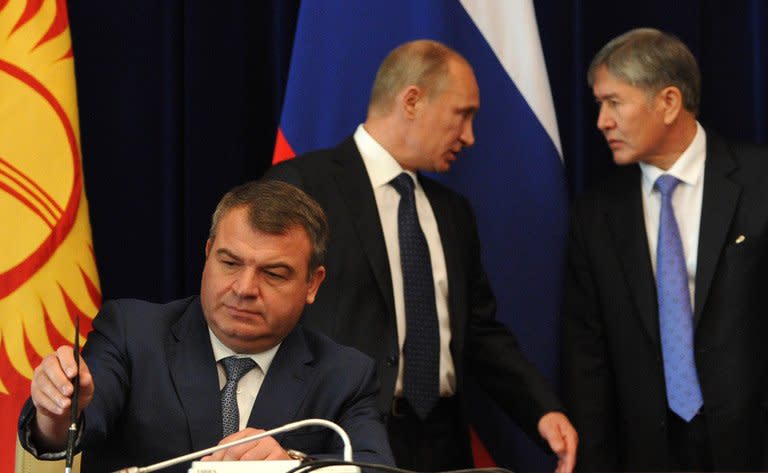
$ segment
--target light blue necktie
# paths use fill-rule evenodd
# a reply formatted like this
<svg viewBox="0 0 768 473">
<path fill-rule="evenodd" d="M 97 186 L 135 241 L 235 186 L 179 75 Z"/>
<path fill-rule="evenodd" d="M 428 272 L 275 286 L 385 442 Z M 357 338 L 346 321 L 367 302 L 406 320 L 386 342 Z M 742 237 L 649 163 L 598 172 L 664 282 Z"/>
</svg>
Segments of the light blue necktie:
<svg viewBox="0 0 768 473">
<path fill-rule="evenodd" d="M 413 179 L 406 173 L 402 173 L 390 182 L 401 196 L 398 208 L 398 232 L 403 283 L 406 323 L 406 335 L 403 349 L 404 355 L 403 394 L 419 418 L 425 419 L 439 400 L 439 330 L 435 300 L 434 283 L 428 245 L 419 223 L 415 201 Z"/>
<path fill-rule="evenodd" d="M 221 360 L 225 369 L 227 380 L 221 392 L 222 415 L 223 437 L 239 431 L 239 411 L 237 401 L 237 386 L 239 381 L 245 374 L 256 366 L 256 362 L 252 358 L 239 358 L 231 356 Z"/>
<path fill-rule="evenodd" d="M 656 180 L 655 186 L 661 194 L 661 202 L 657 250 L 657 261 L 656 278 L 661 340 L 667 396 L 669 408 L 684 420 L 690 421 L 704 404 L 695 365 L 693 343 L 693 321 L 687 271 L 681 238 L 671 202 L 673 192 L 679 182 L 677 178 L 664 174 Z"/>
</svg>

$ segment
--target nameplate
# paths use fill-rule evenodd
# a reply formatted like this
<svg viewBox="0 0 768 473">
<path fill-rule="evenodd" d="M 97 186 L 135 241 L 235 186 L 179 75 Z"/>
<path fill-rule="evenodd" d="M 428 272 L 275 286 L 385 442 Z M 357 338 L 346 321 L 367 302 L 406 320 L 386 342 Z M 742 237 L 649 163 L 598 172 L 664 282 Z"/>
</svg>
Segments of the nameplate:
<svg viewBox="0 0 768 473">
<path fill-rule="evenodd" d="M 272 460 L 270 461 L 219 461 L 203 462 L 197 461 L 193 463 L 187 473 L 284 473 L 300 465 L 300 460 Z M 327 473 L 360 473 L 359 467 L 348 465 L 334 465 L 320 468 L 317 470 Z"/>
</svg>

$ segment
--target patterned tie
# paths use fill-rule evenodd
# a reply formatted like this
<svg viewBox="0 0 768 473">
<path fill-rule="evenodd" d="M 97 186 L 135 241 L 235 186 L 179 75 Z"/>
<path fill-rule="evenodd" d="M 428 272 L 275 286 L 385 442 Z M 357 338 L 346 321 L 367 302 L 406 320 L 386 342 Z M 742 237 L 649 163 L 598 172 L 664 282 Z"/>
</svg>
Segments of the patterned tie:
<svg viewBox="0 0 768 473">
<path fill-rule="evenodd" d="M 403 280 L 406 322 L 406 336 L 403 349 L 404 363 L 403 386 L 403 394 L 419 418 L 425 419 L 439 399 L 439 332 L 431 262 L 427 243 L 419 223 L 415 201 L 413 179 L 406 173 L 402 173 L 390 182 L 401 196 L 398 211 L 398 232 Z"/>
<path fill-rule="evenodd" d="M 655 186 L 661 194 L 661 203 L 657 251 L 657 272 L 656 277 L 661 339 L 667 395 L 669 408 L 683 419 L 689 422 L 704 404 L 695 365 L 693 346 L 693 325 L 691 304 L 688 283 L 688 278 L 682 244 L 671 201 L 673 192 L 679 182 L 677 178 L 669 175 L 661 175 L 656 181 Z"/>
<path fill-rule="evenodd" d="M 221 392 L 223 438 L 239 430 L 239 413 L 237 401 L 237 386 L 239 381 L 245 374 L 256 366 L 256 362 L 250 358 L 239 358 L 231 356 L 221 360 L 225 368 L 227 380 Z"/>
</svg>

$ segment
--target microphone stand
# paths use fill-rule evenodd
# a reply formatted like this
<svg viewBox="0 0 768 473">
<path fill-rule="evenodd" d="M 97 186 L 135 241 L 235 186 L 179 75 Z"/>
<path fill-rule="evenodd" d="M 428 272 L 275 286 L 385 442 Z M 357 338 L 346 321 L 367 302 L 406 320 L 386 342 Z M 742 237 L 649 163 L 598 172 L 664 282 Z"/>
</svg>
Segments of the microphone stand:
<svg viewBox="0 0 768 473">
<path fill-rule="evenodd" d="M 330 421 L 323 419 L 307 419 L 294 422 L 267 431 L 223 444 L 194 452 L 144 467 L 132 466 L 118 470 L 112 473 L 149 473 L 181 463 L 199 458 L 218 451 L 284 432 L 294 430 L 308 426 L 323 426 L 334 430 L 341 438 L 344 444 L 343 457 L 344 461 L 352 461 L 352 451 L 350 439 L 344 430 L 336 424 Z"/>
</svg>

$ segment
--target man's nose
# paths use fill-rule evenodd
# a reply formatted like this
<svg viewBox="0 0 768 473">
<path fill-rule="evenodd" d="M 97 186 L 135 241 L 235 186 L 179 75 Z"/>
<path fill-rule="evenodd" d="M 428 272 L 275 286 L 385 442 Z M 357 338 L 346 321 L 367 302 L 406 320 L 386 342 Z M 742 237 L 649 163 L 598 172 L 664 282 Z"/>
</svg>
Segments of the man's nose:
<svg viewBox="0 0 768 473">
<path fill-rule="evenodd" d="M 597 128 L 602 131 L 604 131 L 615 126 L 615 121 L 611 115 L 610 111 L 608 111 L 606 105 L 601 105 L 599 109 L 597 120 Z"/>
<path fill-rule="evenodd" d="M 237 296 L 242 297 L 255 297 L 259 295 L 258 282 L 258 278 L 253 271 L 243 270 L 236 277 L 232 285 L 232 289 Z"/>
<path fill-rule="evenodd" d="M 475 140 L 473 129 L 473 124 L 472 120 L 468 120 L 463 129 L 460 139 L 464 147 L 470 147 L 474 144 Z"/>
</svg>

